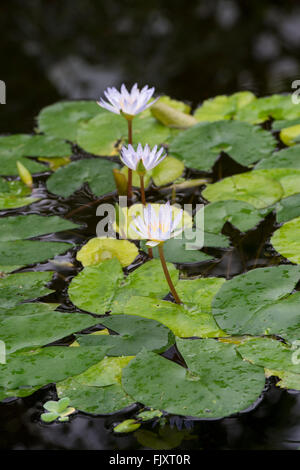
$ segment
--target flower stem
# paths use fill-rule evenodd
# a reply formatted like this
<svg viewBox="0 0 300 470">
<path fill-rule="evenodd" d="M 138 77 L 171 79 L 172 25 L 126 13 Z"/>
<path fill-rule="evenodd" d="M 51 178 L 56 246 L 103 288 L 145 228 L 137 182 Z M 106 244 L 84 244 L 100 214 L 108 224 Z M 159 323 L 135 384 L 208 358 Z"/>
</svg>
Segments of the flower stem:
<svg viewBox="0 0 300 470">
<path fill-rule="evenodd" d="M 140 185 L 141 197 L 142 203 L 145 207 L 146 203 L 145 193 L 144 182 L 144 175 L 140 174 Z"/>
<path fill-rule="evenodd" d="M 128 201 L 131 201 L 132 199 L 132 169 L 128 168 L 128 178 L 127 195 Z M 132 146 L 132 119 L 127 119 L 128 127 L 128 144 L 131 144 Z"/>
<path fill-rule="evenodd" d="M 164 255 L 163 248 L 163 243 L 160 243 L 158 246 L 159 253 L 161 262 L 165 276 L 171 291 L 176 303 L 181 305 L 181 301 L 175 289 L 174 285 L 172 281 L 169 273 Z"/>
</svg>

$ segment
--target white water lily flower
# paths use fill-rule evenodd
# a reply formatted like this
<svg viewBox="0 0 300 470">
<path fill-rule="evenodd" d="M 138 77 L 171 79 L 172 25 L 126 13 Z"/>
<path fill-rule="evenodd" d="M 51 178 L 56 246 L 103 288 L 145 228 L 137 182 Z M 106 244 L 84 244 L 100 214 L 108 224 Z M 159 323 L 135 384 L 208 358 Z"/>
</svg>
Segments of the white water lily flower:
<svg viewBox="0 0 300 470">
<path fill-rule="evenodd" d="M 159 150 L 156 144 L 152 151 L 147 143 L 143 149 L 141 144 L 139 143 L 136 151 L 130 143 L 127 149 L 124 145 L 122 148 L 120 158 L 123 163 L 129 168 L 133 170 L 136 170 L 140 162 L 142 162 L 145 169 L 150 170 L 157 166 L 166 156 L 166 154 L 163 154 L 165 148 L 161 147 Z"/>
<path fill-rule="evenodd" d="M 149 204 L 144 208 L 142 216 L 138 216 L 131 224 L 131 228 L 138 234 L 140 238 L 149 240 L 146 244 L 153 247 L 179 234 L 184 231 L 183 216 L 183 212 L 182 208 L 178 213 L 176 210 L 176 215 L 173 207 L 168 203 L 160 205 L 158 215 L 153 207 Z"/>
<path fill-rule="evenodd" d="M 103 108 L 116 114 L 120 114 L 122 113 L 128 117 L 132 117 L 143 111 L 153 104 L 158 98 L 149 103 L 149 101 L 153 95 L 155 88 L 148 88 L 148 84 L 140 90 L 139 89 L 137 83 L 135 83 L 130 92 L 129 92 L 124 84 L 122 84 L 120 92 L 114 87 L 110 88 L 103 92 L 107 100 L 108 101 L 104 101 L 101 97 L 97 103 Z"/>
</svg>

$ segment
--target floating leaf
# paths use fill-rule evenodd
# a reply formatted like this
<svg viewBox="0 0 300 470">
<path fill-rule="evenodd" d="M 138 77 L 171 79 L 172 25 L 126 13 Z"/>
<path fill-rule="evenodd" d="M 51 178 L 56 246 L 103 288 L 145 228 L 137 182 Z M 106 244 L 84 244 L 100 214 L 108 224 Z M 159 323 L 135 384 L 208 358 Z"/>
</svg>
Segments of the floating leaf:
<svg viewBox="0 0 300 470">
<path fill-rule="evenodd" d="M 145 351 L 138 354 L 123 371 L 122 384 L 125 389 L 136 401 L 148 406 L 176 414 L 202 418 L 206 417 L 214 418 L 223 417 L 245 409 L 255 401 L 263 390 L 265 381 L 263 369 L 243 361 L 237 353 L 233 344 L 220 343 L 211 339 L 204 340 L 178 340 L 177 345 L 182 356 L 188 365 L 187 369 L 154 353 Z M 144 381 L 147 376 L 149 381 Z M 169 386 L 176 383 L 175 387 Z"/>
<path fill-rule="evenodd" d="M 259 169 L 282 168 L 289 168 L 300 169 L 300 145 L 296 145 L 289 148 L 283 149 L 279 151 L 274 153 L 271 157 L 262 160 L 256 165 L 255 169 Z"/>
<path fill-rule="evenodd" d="M 265 211 L 260 211 L 250 204 L 246 202 L 235 200 L 228 200 L 211 203 L 205 206 L 204 209 L 204 217 L 205 229 L 207 232 L 211 232 L 217 234 L 222 230 L 223 226 L 226 222 L 230 222 L 234 226 L 243 232 L 247 231 L 258 225 L 260 221 L 264 218 L 267 212 Z"/>
<path fill-rule="evenodd" d="M 58 396 L 64 396 L 67 394 L 70 398 L 73 406 L 80 410 L 88 413 L 101 414 L 106 414 L 113 413 L 133 404 L 134 400 L 126 394 L 121 385 L 121 377 L 123 368 L 132 360 L 132 356 L 128 357 L 121 357 L 105 358 L 78 376 L 72 377 L 64 381 L 57 384 L 57 390 Z M 73 348 L 80 349 L 84 352 L 87 348 Z"/>
<path fill-rule="evenodd" d="M 293 364 L 292 358 L 293 350 L 281 342 L 271 338 L 251 338 L 239 345 L 237 349 L 244 359 L 254 364 L 256 364 L 270 370 L 290 372 L 300 374 L 300 364 Z"/>
<path fill-rule="evenodd" d="M 18 263 L 24 266 L 28 264 L 33 264 L 39 262 L 45 261 L 65 252 L 73 246 L 67 243 L 55 242 L 34 241 L 30 240 L 15 240 L 13 241 L 0 241 L 0 263 L 4 265 L 17 265 Z"/>
<path fill-rule="evenodd" d="M 241 165 L 248 166 L 262 159 L 270 156 L 276 144 L 275 140 L 269 132 L 265 131 L 260 128 L 244 123 L 232 121 L 220 121 L 220 122 L 204 124 L 200 123 L 181 133 L 172 141 L 170 148 L 170 152 L 185 162 L 186 166 L 203 171 L 210 171 L 219 155 L 223 150 Z"/>
<path fill-rule="evenodd" d="M 169 329 L 160 323 L 153 320 L 125 315 L 117 315 L 119 316 L 109 317 L 101 320 L 102 325 L 117 333 L 112 335 L 99 335 L 95 334 L 83 335 L 78 335 L 77 340 L 81 346 L 92 346 L 97 345 L 109 347 L 108 355 L 112 356 L 134 356 L 144 348 L 156 352 L 162 352 L 170 347 L 174 340 L 173 336 Z"/>
<path fill-rule="evenodd" d="M 0 178 L 0 210 L 21 207 L 28 205 L 39 200 L 39 198 L 31 197 L 31 189 L 26 186 L 23 182 L 19 181 L 6 181 L 2 178 Z"/>
<path fill-rule="evenodd" d="M 181 176 L 184 170 L 184 164 L 179 160 L 173 157 L 168 156 L 158 165 L 152 170 L 152 178 L 156 186 L 163 186 L 168 184 L 174 181 Z"/>
<path fill-rule="evenodd" d="M 289 310 L 289 300 L 286 304 L 283 298 L 293 290 L 300 277 L 300 268 L 295 266 L 285 265 L 268 268 L 259 268 L 237 276 L 225 283 L 217 293 L 213 301 L 213 314 L 219 326 L 228 333 L 233 334 L 280 334 L 284 336 L 290 328 L 294 328 L 295 324 L 295 320 L 294 307 Z"/>
<path fill-rule="evenodd" d="M 78 144 L 86 151 L 98 156 L 110 156 L 117 155 L 121 145 L 126 143 L 128 132 L 126 119 L 119 115 L 114 114 L 107 111 L 98 115 L 86 123 L 80 125 L 77 136 Z M 133 120 L 133 129 L 134 141 L 143 145 L 147 143 L 151 146 L 158 144 L 167 143 L 171 134 L 171 130 L 161 124 L 154 118 L 148 115 L 143 113 Z"/>
<path fill-rule="evenodd" d="M 176 335 L 182 337 L 214 337 L 223 336 L 224 334 L 219 328 L 211 314 L 202 312 L 200 307 L 197 308 L 198 305 L 186 306 L 175 304 L 171 302 L 148 297 L 132 296 L 123 307 L 123 312 L 128 315 L 133 315 L 140 316 L 158 321 L 165 325 Z M 113 311 L 114 315 L 119 311 Z"/>
<path fill-rule="evenodd" d="M 290 146 L 294 145 L 299 142 L 300 136 L 300 124 L 285 128 L 280 132 L 280 138 L 285 145 Z"/>
<path fill-rule="evenodd" d="M 271 118 L 278 120 L 291 120 L 300 117 L 300 110 L 292 101 L 290 94 L 284 95 L 278 95 L 274 94 L 274 95 L 257 99 L 251 102 L 237 112 L 235 118 L 241 121 L 246 121 L 253 124 L 261 123 Z"/>
<path fill-rule="evenodd" d="M 10 308 L 25 300 L 31 300 L 48 294 L 53 291 L 48 288 L 44 285 L 51 280 L 53 273 L 51 272 L 25 272 L 10 275 L 0 279 L 0 296 L 1 308 Z"/>
<path fill-rule="evenodd" d="M 283 190 L 281 184 L 273 179 L 258 173 L 259 172 L 248 172 L 228 177 L 216 183 L 208 184 L 206 188 L 202 193 L 205 198 L 211 202 L 231 200 L 233 199 L 247 202 L 255 207 L 255 208 L 260 209 L 270 206 L 283 197 Z"/>
<path fill-rule="evenodd" d="M 17 160 L 22 164 L 32 173 L 42 172 L 45 171 L 45 166 L 40 164 L 35 161 L 28 158 L 24 158 L 26 154 L 25 151 L 26 145 L 33 136 L 22 134 L 18 134 L 9 136 L 0 137 L 0 149 L 1 169 L 0 171 L 1 175 L 18 175 L 17 164 Z"/>
<path fill-rule="evenodd" d="M 33 237 L 66 230 L 70 230 L 74 228 L 78 228 L 78 225 L 72 222 L 57 216 L 50 216 L 46 217 L 33 214 L 29 214 L 25 216 L 13 216 L 4 218 L 0 218 L 0 241 L 10 241 Z"/>
<path fill-rule="evenodd" d="M 10 318 L 0 318 L 1 340 L 5 342 L 6 348 L 6 352 L 9 354 L 21 349 L 42 346 L 53 342 L 89 327 L 93 326 L 99 323 L 99 319 L 86 314 L 54 312 L 50 310 L 45 309 L 43 313 L 36 313 L 18 316 L 14 314 L 14 310 L 10 308 Z"/>
<path fill-rule="evenodd" d="M 54 157 L 63 157 L 70 156 L 72 152 L 71 145 L 63 140 L 52 136 L 44 135 L 34 135 L 27 140 L 25 145 L 23 151 L 24 156 L 39 157 L 45 157 L 49 158 Z"/>
<path fill-rule="evenodd" d="M 273 168 L 269 169 L 252 171 L 253 175 L 260 175 L 265 176 L 269 178 L 272 178 L 278 182 L 281 186 L 283 190 L 283 196 L 287 197 L 300 192 L 300 169 L 284 168 Z"/>
<path fill-rule="evenodd" d="M 71 141 L 75 141 L 78 127 L 82 122 L 85 122 L 96 116 L 102 112 L 102 110 L 95 101 L 69 101 L 65 102 L 59 102 L 44 108 L 39 114 L 37 119 L 38 121 L 39 130 L 55 137 L 66 139 Z"/>
<path fill-rule="evenodd" d="M 142 425 L 134 419 L 128 419 L 126 420 L 125 420 L 116 426 L 113 429 L 115 433 L 128 433 L 136 431 Z"/>
<path fill-rule="evenodd" d="M 211 122 L 215 121 L 226 120 L 234 118 L 239 109 L 241 109 L 249 103 L 256 99 L 255 95 L 248 91 L 241 91 L 233 94 L 229 96 L 223 95 L 218 96 L 204 101 L 200 107 L 195 110 L 194 116 L 198 121 L 202 121 Z"/>
<path fill-rule="evenodd" d="M 165 259 L 170 262 L 175 263 L 196 263 L 209 261 L 214 258 L 199 250 L 195 249 L 187 249 L 187 243 L 192 245 L 193 241 L 196 242 L 197 238 L 196 236 L 191 240 L 184 237 L 184 234 L 181 239 L 177 239 L 173 238 L 168 240 L 164 243 L 164 251 Z M 159 252 L 157 246 L 152 248 L 153 255 L 155 258 L 159 258 Z M 141 246 L 146 252 L 147 250 L 146 241 L 141 241 Z M 200 239 L 203 237 L 199 237 Z"/>
<path fill-rule="evenodd" d="M 195 117 L 185 113 L 177 109 L 175 109 L 167 104 L 160 101 L 152 105 L 150 110 L 152 115 L 160 122 L 166 126 L 176 128 L 183 129 L 191 127 L 198 122 Z"/>
<path fill-rule="evenodd" d="M 190 114 L 191 110 L 191 106 L 186 103 L 182 101 L 176 100 L 169 97 L 169 96 L 164 95 L 159 98 L 158 102 L 166 104 L 172 108 L 187 114 Z M 150 112 L 152 108 L 153 107 L 150 107 Z"/>
<path fill-rule="evenodd" d="M 113 163 L 104 159 L 81 159 L 83 160 L 75 161 L 64 167 L 59 168 L 47 181 L 47 187 L 50 192 L 64 197 L 68 197 L 76 191 L 80 189 L 84 183 L 88 183 L 90 188 L 96 196 L 101 196 L 115 190 L 115 184 L 112 170 L 117 166 Z"/>
<path fill-rule="evenodd" d="M 293 126 L 299 124 L 300 124 L 300 118 L 295 118 L 297 119 L 283 120 L 279 120 L 273 121 L 272 125 L 272 129 L 276 131 L 280 131 L 282 129 Z"/>
<path fill-rule="evenodd" d="M 138 254 L 138 250 L 134 243 L 127 240 L 122 240 L 111 238 L 91 238 L 78 252 L 76 258 L 85 266 L 95 265 L 103 262 L 109 259 L 116 258 L 118 259 L 123 267 L 128 266 L 132 263 Z"/>
<path fill-rule="evenodd" d="M 169 291 L 169 287 L 166 280 L 159 260 L 151 260 L 132 272 L 125 279 L 120 262 L 116 259 L 111 259 L 99 265 L 84 268 L 77 276 L 72 279 L 69 289 L 69 296 L 71 300 L 77 307 L 97 314 L 102 315 L 111 310 L 122 313 L 122 307 L 132 295 L 142 295 L 163 298 Z M 169 271 L 174 283 L 176 283 L 178 276 L 178 272 L 173 265 L 168 265 Z"/>
<path fill-rule="evenodd" d="M 276 208 L 277 216 L 276 214 L 277 222 L 279 223 L 286 222 L 292 219 L 296 218 L 300 216 L 300 193 L 299 193 L 283 199 L 279 202 L 276 204 Z"/>
<path fill-rule="evenodd" d="M 0 386 L 9 389 L 24 387 L 42 386 L 53 382 L 57 382 L 69 377 L 79 374 L 96 363 L 104 357 L 106 351 L 96 347 L 90 348 L 70 348 L 63 346 L 52 346 L 38 350 L 27 352 L 18 352 L 8 355 L 6 365 L 0 365 L 1 376 L 0 377 Z M 69 395 L 72 401 L 72 397 Z"/>
<path fill-rule="evenodd" d="M 296 264 L 300 264 L 300 216 L 294 219 L 289 221 L 284 224 L 276 231 L 274 233 L 271 239 L 272 244 L 278 253 Z"/>
</svg>

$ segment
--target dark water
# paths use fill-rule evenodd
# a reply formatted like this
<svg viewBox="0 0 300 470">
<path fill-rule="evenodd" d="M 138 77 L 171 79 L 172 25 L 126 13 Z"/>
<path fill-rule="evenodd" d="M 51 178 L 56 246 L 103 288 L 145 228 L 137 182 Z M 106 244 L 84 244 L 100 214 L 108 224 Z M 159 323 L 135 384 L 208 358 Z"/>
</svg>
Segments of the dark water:
<svg viewBox="0 0 300 470">
<path fill-rule="evenodd" d="M 290 91 L 292 81 L 299 77 L 300 6 L 297 1 L 249 1 L 219 0 L 182 2 L 178 0 L 149 2 L 112 0 L 99 1 L 11 0 L 0 5 L 1 46 L 1 77 L 7 85 L 7 104 L 1 107 L 0 132 L 30 132 L 34 125 L 34 117 L 42 107 L 60 99 L 97 98 L 108 85 L 135 82 L 154 84 L 159 92 L 189 101 L 195 106 L 205 98 L 242 89 L 250 89 L 259 95 Z M 267 385 L 264 394 L 252 410 L 217 421 L 192 421 L 170 417 L 172 426 L 184 433 L 180 449 L 296 449 L 300 447 L 300 393 L 278 389 L 273 378 Z M 111 432 L 113 423 L 128 417 L 130 413 L 105 417 L 93 417 L 81 413 L 71 418 L 70 423 L 46 425 L 40 423 L 39 418 L 44 401 L 55 398 L 55 387 L 50 385 L 27 398 L 0 404 L 0 449 L 133 449 L 142 448 L 135 435 L 117 436 Z M 270 214 L 257 228 L 243 236 L 227 222 L 222 232 L 230 236 L 232 248 L 228 250 L 205 250 L 217 257 L 216 261 L 183 268 L 189 274 L 230 277 L 256 267 L 282 263 L 269 244 L 269 239 L 276 226 L 274 214 Z M 82 229 L 46 237 L 53 240 L 68 240 L 79 246 L 95 235 L 97 199 L 85 188 L 66 201 L 46 193 L 43 176 L 35 178 L 35 191 L 43 199 L 21 212 L 60 215 L 83 224 Z M 71 261 L 75 267 L 66 267 L 44 263 L 31 269 L 56 269 L 53 286 L 57 291 L 46 298 L 48 302 L 61 302 L 63 310 L 76 310 L 66 297 L 67 284 L 81 267 L 74 260 L 75 250 L 71 249 L 67 255 L 58 257 L 58 261 Z M 223 154 L 210 176 L 214 179 L 245 171 Z M 178 202 L 202 203 L 201 189 L 177 194 Z M 159 200 L 164 195 L 149 191 L 148 200 Z M 157 433 L 158 429 L 150 424 L 145 427 Z M 20 210 L 11 210 L 9 214 L 19 214 Z M 73 338 L 66 338 L 64 342 L 68 344 Z"/>
<path fill-rule="evenodd" d="M 298 0 L 188 0 L 153 0 L 149 2 L 134 0 L 12 0 L 0 3 L 1 55 L 0 79 L 7 83 L 7 104 L 1 108 L 0 132 L 32 131 L 34 118 L 43 106 L 65 98 L 98 98 L 106 87 L 124 82 L 130 85 L 136 82 L 154 85 L 159 93 L 166 93 L 176 98 L 191 101 L 194 106 L 204 99 L 218 94 L 229 93 L 248 88 L 259 95 L 290 91 L 292 81 L 300 77 L 299 57 L 300 23 L 300 6 Z"/>
</svg>

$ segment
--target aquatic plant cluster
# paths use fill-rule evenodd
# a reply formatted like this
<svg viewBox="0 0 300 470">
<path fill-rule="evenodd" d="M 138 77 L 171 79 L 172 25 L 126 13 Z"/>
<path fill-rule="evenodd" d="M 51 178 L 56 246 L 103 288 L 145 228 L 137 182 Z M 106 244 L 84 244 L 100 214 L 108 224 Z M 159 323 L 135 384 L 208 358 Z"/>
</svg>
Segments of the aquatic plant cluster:
<svg viewBox="0 0 300 470">
<path fill-rule="evenodd" d="M 40 111 L 33 135 L 20 134 L 0 137 L 1 176 L 0 181 L 0 339 L 6 355 L 0 354 L 0 399 L 23 398 L 50 384 L 55 384 L 59 401 L 45 402 L 44 422 L 67 421 L 76 411 L 104 415 L 127 409 L 133 418 L 115 427 L 116 432 L 136 431 L 145 422 L 175 415 L 200 419 L 219 418 L 243 411 L 259 402 L 270 376 L 277 377 L 277 387 L 300 390 L 300 367 L 295 347 L 299 344 L 300 214 L 300 106 L 293 104 L 290 94 L 258 98 L 246 91 L 207 100 L 192 114 L 189 105 L 165 96 L 153 101 L 154 89 L 133 87 L 132 91 L 108 89 L 105 102 L 79 101 L 59 102 Z M 224 258 L 268 221 L 273 223 L 269 239 L 258 242 L 256 260 L 228 273 L 217 270 Z M 204 244 L 202 249 L 186 250 L 187 239 L 174 237 L 178 230 L 195 225 L 196 213 L 186 214 L 175 206 L 174 202 L 204 203 Z M 113 225 L 120 238 L 97 238 L 81 213 L 96 214 L 96 204 L 112 202 L 118 215 Z M 129 221 L 127 237 L 122 237 L 121 222 L 124 212 Z M 127 195 L 130 203 L 126 209 L 118 205 L 118 195 Z M 59 292 L 58 283 L 63 278 L 64 293 Z M 69 212 L 77 194 L 79 201 Z"/>
</svg>

